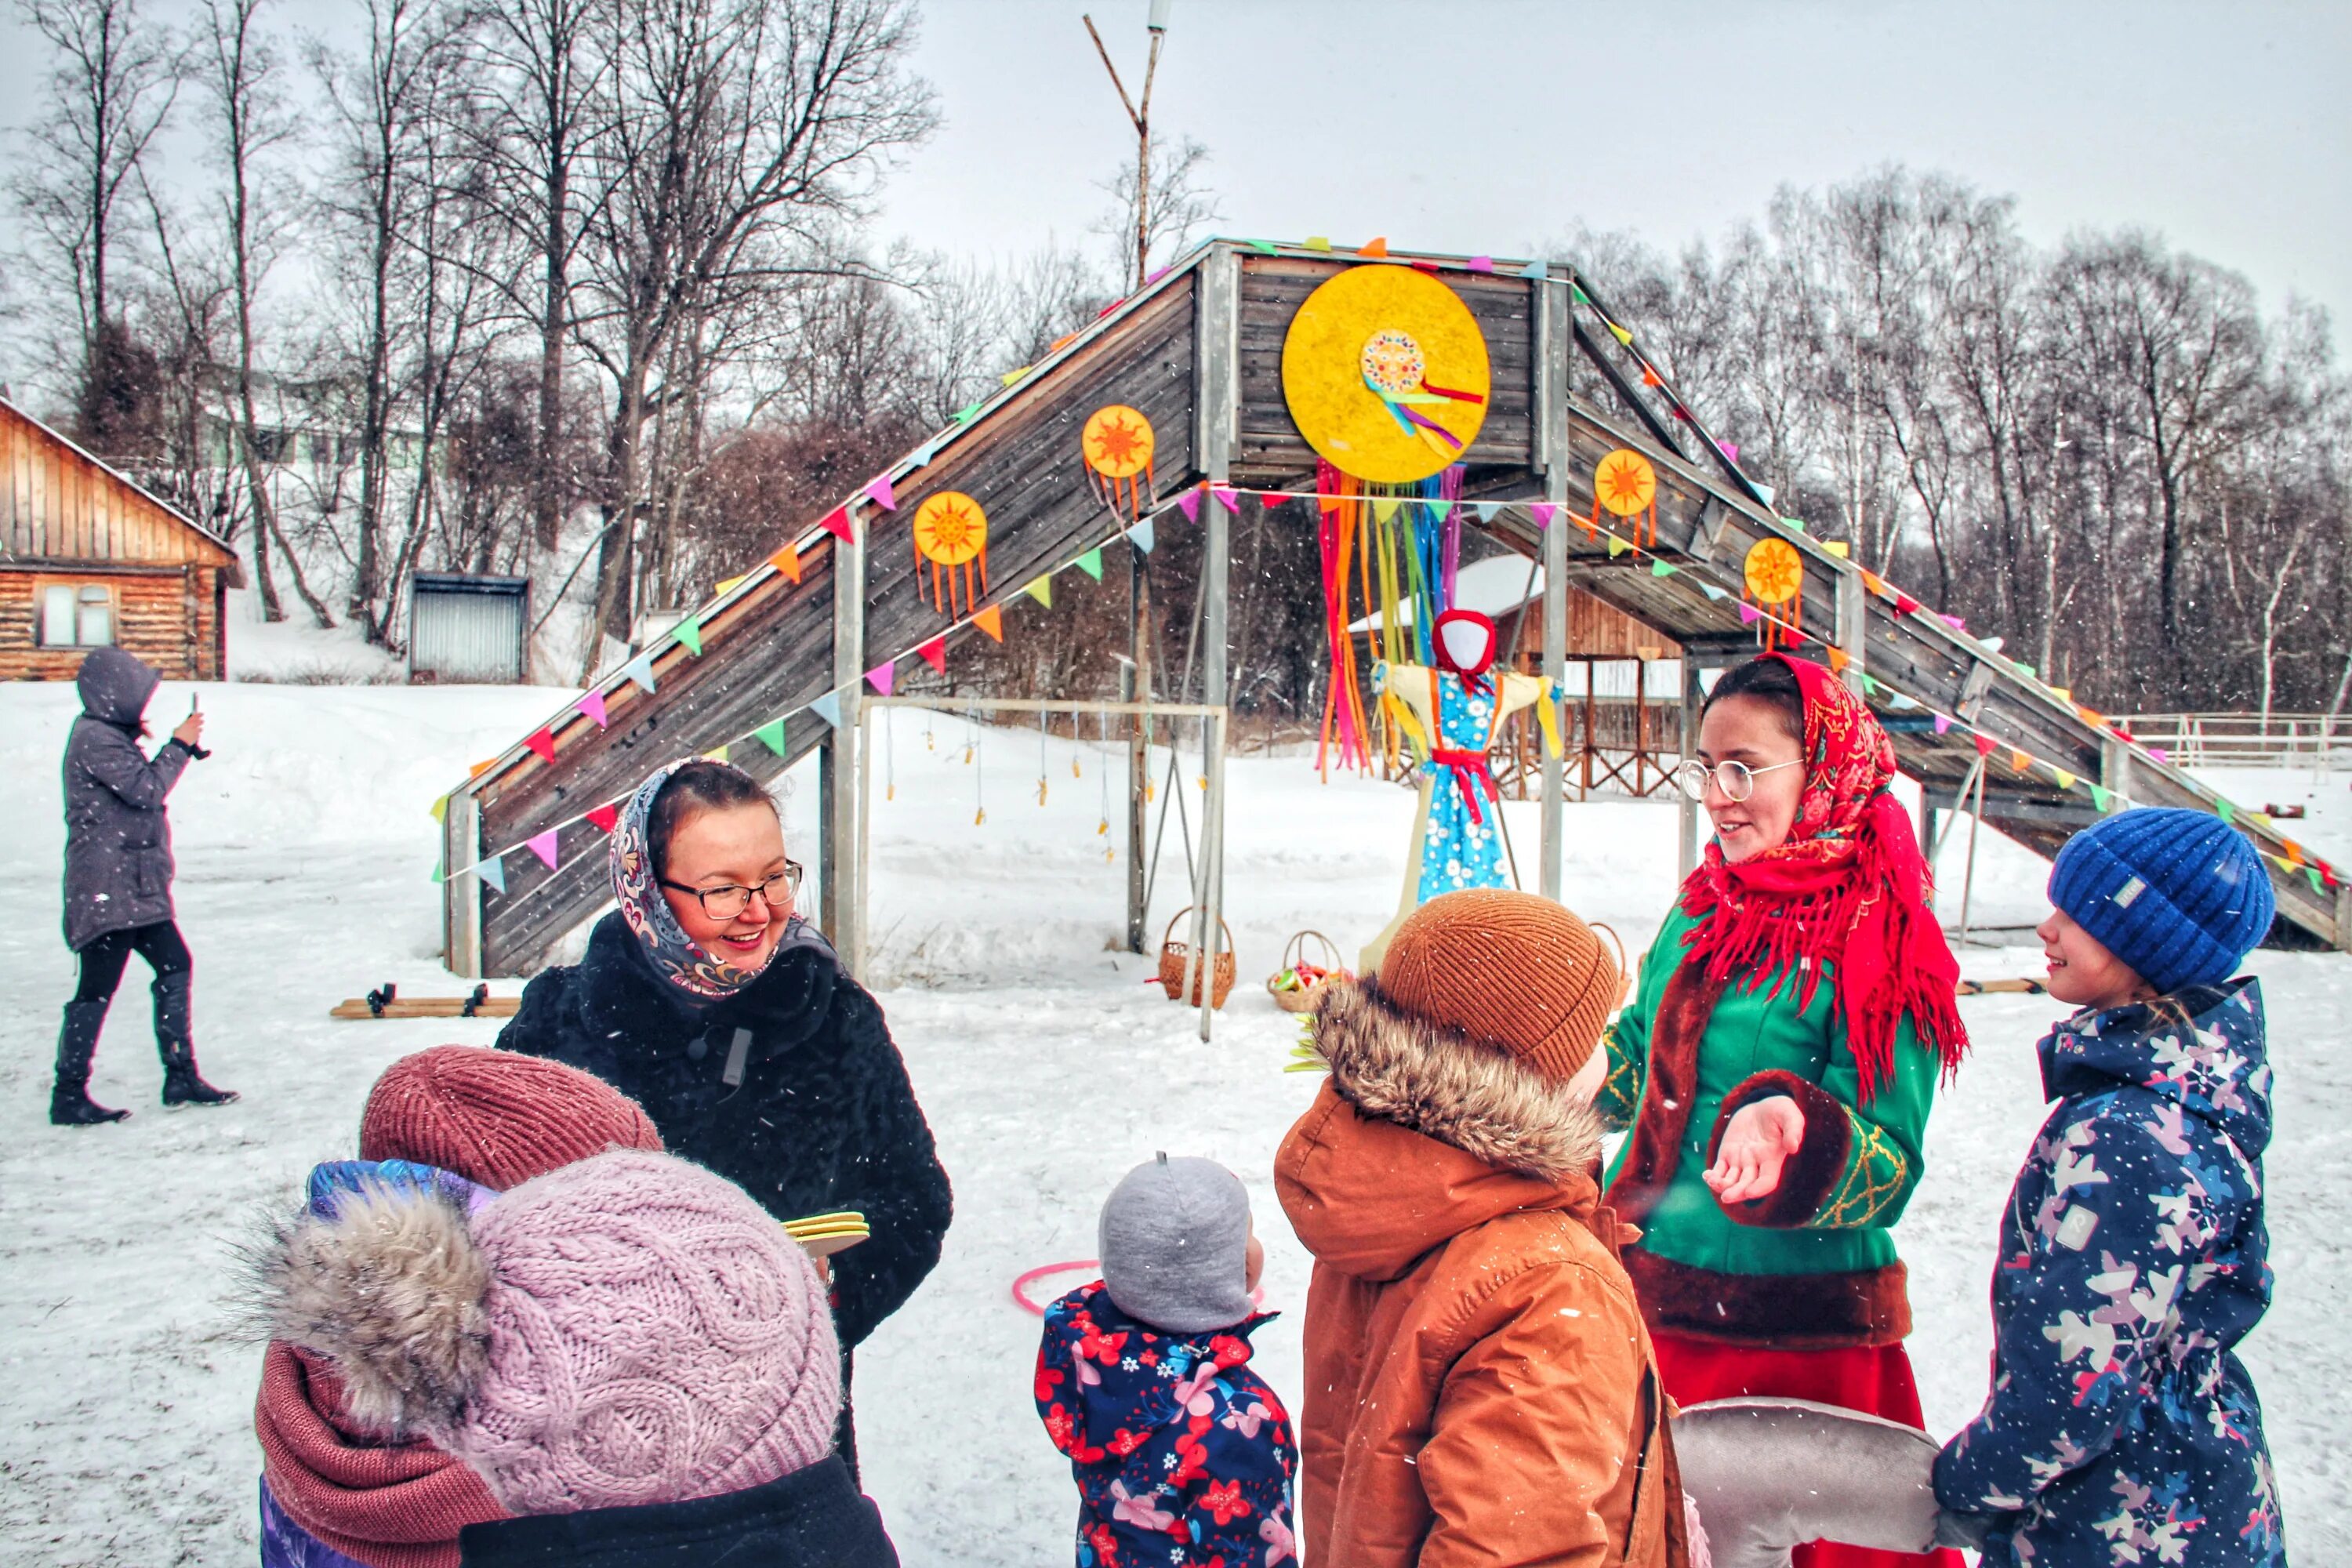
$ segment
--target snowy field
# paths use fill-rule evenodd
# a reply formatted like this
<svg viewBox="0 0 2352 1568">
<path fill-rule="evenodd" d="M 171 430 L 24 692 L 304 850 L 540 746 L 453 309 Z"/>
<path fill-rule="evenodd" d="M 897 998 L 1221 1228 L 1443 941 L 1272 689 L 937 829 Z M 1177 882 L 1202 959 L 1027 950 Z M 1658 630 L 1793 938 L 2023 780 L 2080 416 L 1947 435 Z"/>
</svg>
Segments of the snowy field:
<svg viewBox="0 0 2352 1568">
<path fill-rule="evenodd" d="M 205 689 L 213 756 L 173 795 L 182 922 L 196 955 L 198 1055 L 209 1076 L 246 1096 L 226 1111 L 163 1113 L 138 964 L 101 1045 L 94 1093 L 140 1112 L 123 1126 L 76 1131 L 45 1124 L 47 1071 L 73 966 L 58 936 L 58 760 L 75 702 L 63 686 L 0 689 L 0 1563 L 158 1564 L 251 1562 L 257 1453 L 248 1424 L 258 1356 L 224 1324 L 228 1243 L 319 1159 L 349 1155 L 365 1088 L 394 1057 L 444 1040 L 489 1041 L 489 1022 L 331 1023 L 328 1006 L 387 978 L 420 994 L 460 989 L 439 968 L 432 798 L 551 709 L 550 690 L 235 685 Z M 1115 952 L 1124 873 L 1104 858 L 1102 769 L 1109 752 L 993 729 L 967 763 L 968 726 L 902 710 L 877 752 L 874 929 L 882 996 L 956 1184 L 958 1215 L 940 1272 L 859 1355 L 856 1397 L 868 1483 L 908 1563 L 962 1567 L 1065 1561 L 1075 1494 L 1028 1402 L 1036 1326 L 1007 1296 L 1021 1270 L 1092 1254 L 1095 1207 L 1119 1173 L 1159 1148 L 1223 1159 L 1248 1179 L 1269 1248 L 1268 1303 L 1296 1309 L 1308 1268 L 1278 1214 L 1268 1173 L 1273 1150 L 1316 1081 L 1279 1071 L 1297 1028 L 1262 992 L 1286 934 L 1313 925 L 1353 949 L 1393 909 L 1412 802 L 1403 790 L 1350 779 L 1324 785 L 1296 758 L 1232 764 L 1228 889 L 1242 977 L 1212 1045 L 1147 981 L 1151 961 Z M 2352 1415 L 2342 1394 L 2352 1245 L 2331 1218 L 2352 1183 L 2352 961 L 2339 955 L 2263 953 L 2280 1087 L 2269 1173 L 2276 1305 L 2245 1350 L 2265 1400 L 2294 1559 L 2352 1562 Z M 2030 1047 L 2053 1015 L 2041 998 L 2003 996 L 1962 1004 L 1978 1047 L 1930 1124 L 1930 1172 L 1900 1231 L 1918 1326 L 1911 1343 L 1933 1428 L 1952 1431 L 1979 1404 L 1990 1335 L 1983 1300 L 2000 1202 L 2042 1112 Z M 1567 901 L 1642 948 L 1672 892 L 1674 811 L 1657 804 L 1571 805 Z M 2026 925 L 2039 916 L 2042 862 L 1989 834 L 1976 880 L 1979 920 L 2012 927 L 1961 956 L 1972 977 L 2039 973 Z M 2242 803 L 2308 801 L 2307 841 L 2352 860 L 2348 781 L 2234 775 L 2219 782 Z M 1296 1400 L 1298 1321 L 1294 1310 L 1260 1336 L 1265 1374 Z M 1171 823 L 1151 934 L 1183 903 L 1181 837 Z M 1532 878 L 1535 807 L 1512 805 L 1507 820 Z M 806 847 L 814 790 L 787 799 L 787 831 Z M 1941 871 L 1953 905 L 1960 880 L 1956 834 Z M 184 712 L 187 689 L 166 685 L 152 713 Z"/>
</svg>

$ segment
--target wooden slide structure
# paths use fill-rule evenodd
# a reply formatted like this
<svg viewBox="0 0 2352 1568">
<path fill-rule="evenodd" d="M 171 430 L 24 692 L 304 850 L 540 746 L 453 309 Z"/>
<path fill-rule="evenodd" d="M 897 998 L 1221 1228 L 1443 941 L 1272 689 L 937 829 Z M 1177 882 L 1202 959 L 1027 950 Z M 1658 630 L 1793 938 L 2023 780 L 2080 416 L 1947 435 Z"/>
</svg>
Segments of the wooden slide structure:
<svg viewBox="0 0 2352 1568">
<path fill-rule="evenodd" d="M 778 538 L 779 555 L 699 608 L 698 652 L 671 636 L 597 682 L 604 722 L 571 705 L 451 791 L 445 808 L 445 962 L 460 976 L 522 975 L 609 900 L 603 827 L 591 818 L 661 763 L 732 742 L 730 760 L 766 778 L 820 749 L 822 922 L 839 945 L 857 912 L 856 714 L 866 671 L 912 656 L 944 634 L 949 650 L 981 628 L 932 601 L 908 531 L 926 497 L 961 491 L 986 508 L 988 589 L 979 598 L 1017 618 L 1023 585 L 1108 544 L 1118 561 L 1132 515 L 1107 504 L 1080 456 L 1080 431 L 1096 410 L 1118 404 L 1142 412 L 1155 430 L 1156 527 L 1202 529 L 1203 642 L 1198 702 L 1226 701 L 1223 630 L 1229 529 L 1278 492 L 1308 493 L 1263 526 L 1313 528 L 1317 459 L 1286 404 L 1282 359 L 1292 318 L 1318 285 L 1355 266 L 1412 267 L 1458 295 L 1484 337 L 1492 382 L 1483 421 L 1459 459 L 1465 524 L 1544 563 L 1547 668 L 1564 668 L 1567 586 L 1585 589 L 1684 648 L 1683 734 L 1695 732 L 1701 671 L 1748 658 L 1775 624 L 1794 652 L 1831 661 L 1878 711 L 1931 814 L 1981 803 L 1981 820 L 2047 857 L 2079 826 L 2131 805 L 2179 805 L 2231 814 L 2263 851 L 2278 893 L 2277 942 L 2352 948 L 2352 877 L 2133 741 L 2117 726 L 1785 519 L 1717 444 L 1582 276 L 1567 265 L 1220 239 L 1202 246 L 897 463 L 831 520 Z M 1654 510 L 1637 535 L 1595 503 L 1596 466 L 1621 448 L 1644 457 L 1654 472 Z M 1801 573 L 1801 591 L 1762 611 L 1742 600 L 1748 552 L 1764 540 L 1782 541 Z M 1545 770 L 1541 883 L 1557 897 L 1565 840 L 1559 769 Z M 742 739 L 783 717 L 782 750 Z M 1684 858 L 1696 854 L 1698 814 L 1684 804 Z M 1204 842 L 1213 867 L 1223 854 L 1218 823 Z M 504 886 L 470 869 L 493 858 Z"/>
</svg>

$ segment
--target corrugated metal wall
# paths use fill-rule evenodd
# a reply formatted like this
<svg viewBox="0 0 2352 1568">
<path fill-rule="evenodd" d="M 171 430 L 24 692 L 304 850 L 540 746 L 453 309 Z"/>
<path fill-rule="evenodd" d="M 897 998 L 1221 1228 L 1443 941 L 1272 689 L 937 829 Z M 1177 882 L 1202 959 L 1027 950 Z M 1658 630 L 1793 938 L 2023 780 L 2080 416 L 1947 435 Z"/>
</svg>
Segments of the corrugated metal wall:
<svg viewBox="0 0 2352 1568">
<path fill-rule="evenodd" d="M 440 591 L 420 586 L 413 596 L 410 677 L 445 683 L 517 683 L 522 679 L 523 599 L 517 595 Z"/>
</svg>

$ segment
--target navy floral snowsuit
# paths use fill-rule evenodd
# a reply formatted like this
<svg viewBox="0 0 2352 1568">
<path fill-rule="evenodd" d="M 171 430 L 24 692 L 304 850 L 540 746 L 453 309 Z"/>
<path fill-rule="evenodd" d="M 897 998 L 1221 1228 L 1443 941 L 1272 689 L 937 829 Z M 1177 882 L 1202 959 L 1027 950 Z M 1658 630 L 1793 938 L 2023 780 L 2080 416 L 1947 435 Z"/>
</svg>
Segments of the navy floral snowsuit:
<svg viewBox="0 0 2352 1568">
<path fill-rule="evenodd" d="M 2263 1317 L 2271 1295 L 2261 1160 L 2272 1129 L 2260 983 L 2247 978 L 2123 1008 L 2077 1015 L 2039 1043 L 2045 1093 L 2057 1102 L 2013 1188 L 1991 1294 L 1998 1339 L 1992 1389 L 1981 1414 L 1938 1455 L 1933 1477 L 1939 1503 L 1950 1511 L 1988 1516 L 1987 1568 L 2110 1568 L 2140 1563 L 2194 1568 L 2284 1563 L 2279 1508 L 2254 1385 L 2231 1350 Z"/>
<path fill-rule="evenodd" d="M 1075 1561 L 1082 1568 L 1271 1568 L 1296 1562 L 1291 1489 L 1297 1455 L 1289 1418 L 1271 1387 L 1249 1366 L 1248 1335 L 1274 1314 L 1258 1314 L 1229 1329 L 1199 1335 L 1171 1334 L 1123 1315 L 1098 1280 L 1055 1301 L 1047 1310 L 1034 1389 L 1037 1407 L 1055 1446 L 1070 1458 L 1082 1497 Z"/>
</svg>

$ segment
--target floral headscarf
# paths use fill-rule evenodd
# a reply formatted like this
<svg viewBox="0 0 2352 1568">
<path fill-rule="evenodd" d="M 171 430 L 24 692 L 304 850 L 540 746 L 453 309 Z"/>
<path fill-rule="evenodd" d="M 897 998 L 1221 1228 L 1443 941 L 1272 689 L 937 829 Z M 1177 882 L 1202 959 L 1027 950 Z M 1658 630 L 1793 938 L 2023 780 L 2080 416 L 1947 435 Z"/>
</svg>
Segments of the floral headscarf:
<svg viewBox="0 0 2352 1568">
<path fill-rule="evenodd" d="M 654 803 L 669 778 L 690 759 L 682 759 L 664 766 L 646 778 L 624 808 L 610 843 L 611 875 L 619 909 L 648 963 L 669 984 L 702 1003 L 727 998 L 757 978 L 762 969 L 742 970 L 716 958 L 686 934 L 656 880 L 649 826 Z"/>
<path fill-rule="evenodd" d="M 1836 991 L 1865 1101 L 1892 1069 L 1895 1032 L 1905 1014 L 1949 1071 L 1968 1045 L 1956 1004 L 1958 966 L 1931 910 L 1932 879 L 1906 814 L 1889 788 L 1896 770 L 1893 745 L 1873 714 L 1828 668 L 1810 661 L 1775 654 L 1795 675 L 1803 698 L 1803 792 L 1787 840 L 1740 862 L 1728 862 L 1715 840 L 1682 889 L 1681 908 L 1701 921 L 1688 937 L 1687 955 L 1718 983 L 1748 966 L 1750 987 L 1773 975 L 1776 993 L 1792 963 L 1803 962 L 1799 1007 L 1810 1005 L 1823 961 L 1834 964 Z"/>
</svg>

